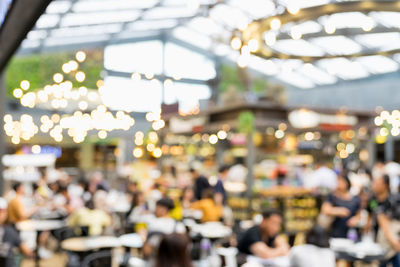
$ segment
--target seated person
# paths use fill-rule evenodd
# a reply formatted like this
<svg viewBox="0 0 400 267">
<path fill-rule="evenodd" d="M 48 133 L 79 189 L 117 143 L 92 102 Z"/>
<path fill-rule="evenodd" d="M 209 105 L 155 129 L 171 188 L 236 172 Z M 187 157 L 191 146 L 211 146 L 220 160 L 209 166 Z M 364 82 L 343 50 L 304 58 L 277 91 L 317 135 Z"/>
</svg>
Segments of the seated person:
<svg viewBox="0 0 400 267">
<path fill-rule="evenodd" d="M 8 206 L 7 202 L 4 198 L 0 198 L 0 266 L 9 267 L 14 267 L 15 265 L 14 253 L 13 252 L 14 248 L 17 247 L 21 250 L 22 253 L 28 256 L 33 256 L 32 251 L 23 243 L 22 243 L 20 238 L 18 234 L 14 228 L 10 226 L 5 225 L 7 218 L 7 206 Z"/>
<path fill-rule="evenodd" d="M 263 219 L 261 223 L 249 229 L 239 238 L 238 243 L 238 248 L 239 252 L 246 254 L 250 254 L 264 259 L 288 255 L 289 251 L 289 246 L 287 242 L 282 238 L 277 236 L 281 228 L 282 221 L 282 217 L 279 211 L 273 210 L 270 210 L 263 212 Z"/>
<path fill-rule="evenodd" d="M 170 217 L 169 212 L 171 210 L 174 208 L 174 202 L 169 198 L 162 198 L 156 202 L 155 213 L 154 212 L 155 217 L 151 218 L 147 218 L 146 224 L 147 226 L 147 234 L 146 241 L 143 247 L 143 254 L 146 256 L 150 256 L 151 254 L 158 245 L 162 236 L 165 234 L 180 233 L 185 233 L 187 228 L 181 223 L 176 221 Z M 143 236 L 143 232 L 139 233 Z"/>
<path fill-rule="evenodd" d="M 110 215 L 103 210 L 99 208 L 97 202 L 88 201 L 84 207 L 77 210 L 68 217 L 67 222 L 68 226 L 74 226 L 89 227 L 89 235 L 94 236 L 102 234 L 104 229 L 112 224 L 112 219 Z"/>
<path fill-rule="evenodd" d="M 202 211 L 203 216 L 202 218 L 202 222 L 213 222 L 218 221 L 222 218 L 223 214 L 223 209 L 222 205 L 217 205 L 214 199 L 214 191 L 210 188 L 208 188 L 203 190 L 203 198 L 200 200 L 192 204 L 192 209 L 194 209 Z"/>
<path fill-rule="evenodd" d="M 290 252 L 290 267 L 317 267 L 321 266 L 328 267 L 336 267 L 335 256 L 333 251 L 329 249 L 329 237 L 325 229 L 319 226 L 315 226 L 306 234 L 306 244 L 293 247 Z"/>
<path fill-rule="evenodd" d="M 15 196 L 10 202 L 8 206 L 8 222 L 15 224 L 22 221 L 26 220 L 34 214 L 38 209 L 38 207 L 33 208 L 28 211 L 23 202 L 23 199 L 25 195 L 25 190 L 24 185 L 20 183 L 17 183 L 13 185 L 13 189 L 15 192 Z"/>
</svg>

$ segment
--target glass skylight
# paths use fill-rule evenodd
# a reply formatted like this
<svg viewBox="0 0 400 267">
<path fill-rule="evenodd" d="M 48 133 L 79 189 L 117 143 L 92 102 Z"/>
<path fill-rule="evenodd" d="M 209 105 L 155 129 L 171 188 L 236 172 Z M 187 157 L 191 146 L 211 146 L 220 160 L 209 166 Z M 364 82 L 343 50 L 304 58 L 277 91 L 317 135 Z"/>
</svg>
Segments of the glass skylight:
<svg viewBox="0 0 400 267">
<path fill-rule="evenodd" d="M 364 65 L 371 73 L 378 74 L 392 72 L 396 71 L 400 68 L 399 67 L 398 63 L 397 63 L 391 59 L 382 56 L 376 55 L 377 56 L 372 56 L 362 57 L 358 58 L 357 61 Z"/>
<path fill-rule="evenodd" d="M 131 11 L 127 11 L 109 12 L 104 12 L 82 13 L 70 13 L 65 16 L 62 20 L 61 25 L 63 27 L 72 26 L 96 24 L 101 24 L 114 23 L 119 22 L 132 21 L 136 19 L 140 16 L 140 11 Z"/>
<path fill-rule="evenodd" d="M 290 54 L 302 56 L 323 56 L 325 53 L 325 51 L 313 44 L 304 40 L 281 40 L 276 42 L 272 47 L 276 50 L 280 52 Z"/>
<path fill-rule="evenodd" d="M 335 75 L 340 78 L 345 80 L 358 79 L 366 77 L 370 74 L 366 69 L 361 63 L 343 58 L 336 58 L 334 59 L 326 59 L 318 61 L 318 65 L 327 71 L 331 75 Z"/>
<path fill-rule="evenodd" d="M 311 42 L 312 43 L 322 48 L 328 53 L 334 55 L 341 55 L 352 54 L 360 52 L 362 48 L 359 44 L 344 36 L 337 35 L 339 36 L 334 36 L 324 37 L 314 38 L 310 40 Z"/>
</svg>

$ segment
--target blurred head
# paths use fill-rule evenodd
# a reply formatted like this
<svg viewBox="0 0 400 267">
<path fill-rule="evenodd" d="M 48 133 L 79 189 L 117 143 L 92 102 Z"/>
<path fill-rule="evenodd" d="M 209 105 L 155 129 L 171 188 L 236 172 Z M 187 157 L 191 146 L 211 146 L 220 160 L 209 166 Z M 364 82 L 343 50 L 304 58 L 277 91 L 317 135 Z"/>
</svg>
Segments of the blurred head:
<svg viewBox="0 0 400 267">
<path fill-rule="evenodd" d="M 266 233 L 269 237 L 275 236 L 278 234 L 281 228 L 282 222 L 282 216 L 280 212 L 276 210 L 267 210 L 262 213 L 263 219 L 260 225 L 261 230 Z"/>
<path fill-rule="evenodd" d="M 202 195 L 202 199 L 214 199 L 214 190 L 211 188 L 206 188 L 205 190 L 204 188 Z"/>
<path fill-rule="evenodd" d="M 18 182 L 16 183 L 12 186 L 13 189 L 16 193 L 17 194 L 21 195 L 25 194 L 25 190 L 23 184 Z"/>
<path fill-rule="evenodd" d="M 192 201 L 194 198 L 194 192 L 192 188 L 190 187 L 185 187 L 182 192 L 182 200 Z"/>
<path fill-rule="evenodd" d="M 156 202 L 155 215 L 157 217 L 163 217 L 168 216 L 169 211 L 173 209 L 174 209 L 174 205 L 173 201 L 169 198 L 166 197 L 161 199 Z"/>
<path fill-rule="evenodd" d="M 7 201 L 3 198 L 0 197 L 0 225 L 4 224 L 7 219 L 7 214 L 8 216 L 7 209 L 8 205 Z"/>
<path fill-rule="evenodd" d="M 324 228 L 321 227 L 317 225 L 310 229 L 306 236 L 306 243 L 309 244 L 317 246 L 323 248 L 329 248 L 329 237 L 327 233 Z"/>
<path fill-rule="evenodd" d="M 229 174 L 230 166 L 226 165 L 222 165 L 219 169 L 220 177 L 223 178 L 227 178 L 228 174 Z"/>
<path fill-rule="evenodd" d="M 372 183 L 371 188 L 374 194 L 378 195 L 386 193 L 388 193 L 390 189 L 390 179 L 388 175 L 386 175 L 373 179 Z"/>
<path fill-rule="evenodd" d="M 189 250 L 189 240 L 187 236 L 182 234 L 174 233 L 169 235 L 165 235 L 160 242 L 159 247 L 156 254 L 155 261 L 155 267 L 191 267 L 192 265 Z"/>
<path fill-rule="evenodd" d="M 189 171 L 193 178 L 197 178 L 199 175 L 197 171 L 198 170 L 193 169 L 195 168 L 190 168 L 190 170 Z"/>
<path fill-rule="evenodd" d="M 137 182 L 131 181 L 128 183 L 128 192 L 131 192 L 132 193 L 137 191 Z"/>
<path fill-rule="evenodd" d="M 132 202 L 132 207 L 135 207 L 145 202 L 144 196 L 143 192 L 139 191 L 133 193 Z"/>
<path fill-rule="evenodd" d="M 346 175 L 340 175 L 339 177 L 338 175 L 337 186 L 337 190 L 341 192 L 345 192 L 349 191 L 350 187 L 351 187 L 351 183 L 349 179 Z"/>
</svg>

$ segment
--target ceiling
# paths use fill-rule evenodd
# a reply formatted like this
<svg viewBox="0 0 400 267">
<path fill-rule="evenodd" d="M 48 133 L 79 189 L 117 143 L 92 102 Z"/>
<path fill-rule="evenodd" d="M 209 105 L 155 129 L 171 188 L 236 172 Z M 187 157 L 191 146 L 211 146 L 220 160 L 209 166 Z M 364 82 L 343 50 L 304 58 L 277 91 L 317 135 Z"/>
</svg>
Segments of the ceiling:
<svg viewBox="0 0 400 267">
<path fill-rule="evenodd" d="M 255 20 L 282 13 L 294 6 L 300 9 L 329 3 L 330 0 L 161 0 L 56 0 L 51 3 L 22 44 L 19 53 L 37 53 L 67 49 L 76 49 L 88 47 L 104 47 L 118 43 L 126 43 L 157 38 L 167 39 L 202 53 L 209 54 L 221 59 L 236 62 L 240 53 L 230 47 L 232 32 L 242 28 Z M 304 38 L 297 40 L 291 39 L 289 31 L 285 39 L 285 28 L 281 28 L 282 36 L 271 48 L 277 52 L 297 54 L 323 55 L 327 54 L 334 55 L 350 53 L 360 53 L 372 50 L 400 49 L 400 13 L 392 12 L 370 12 L 366 14 L 358 12 L 333 14 L 329 18 L 323 16 L 315 20 L 301 23 L 297 26 L 302 32 Z M 348 59 L 343 57 L 319 60 L 311 63 L 305 63 L 300 60 L 265 59 L 252 55 L 248 64 L 249 68 L 297 87 L 304 89 L 333 84 L 349 80 L 361 79 L 371 76 L 399 70 L 400 54 L 389 56 L 377 55 Z M 328 18 L 338 31 L 334 36 L 329 36 L 323 31 L 324 23 Z M 360 30 L 366 20 L 374 28 L 368 32 Z"/>
</svg>

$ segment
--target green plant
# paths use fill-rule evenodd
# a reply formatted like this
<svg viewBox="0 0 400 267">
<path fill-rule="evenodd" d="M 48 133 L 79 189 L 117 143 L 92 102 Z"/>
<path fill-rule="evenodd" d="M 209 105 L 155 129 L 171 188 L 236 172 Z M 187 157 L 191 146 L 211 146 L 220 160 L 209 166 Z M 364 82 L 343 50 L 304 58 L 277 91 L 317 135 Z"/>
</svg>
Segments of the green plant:
<svg viewBox="0 0 400 267">
<path fill-rule="evenodd" d="M 248 134 L 253 132 L 254 131 L 254 127 L 255 117 L 253 112 L 249 111 L 244 111 L 239 114 L 238 121 L 238 130 L 239 132 Z"/>
<path fill-rule="evenodd" d="M 19 56 L 15 56 L 11 61 L 7 68 L 6 75 L 6 86 L 9 97 L 14 89 L 20 87 L 20 82 L 27 79 L 30 83 L 30 90 L 36 90 L 44 87 L 45 85 L 54 83 L 53 76 L 56 73 L 63 73 L 65 78 L 71 81 L 75 87 L 85 86 L 89 88 L 97 88 L 96 84 L 100 77 L 100 73 L 103 68 L 103 51 L 99 50 L 86 51 L 87 56 L 86 60 L 82 63 L 79 64 L 79 70 L 83 71 L 86 75 L 85 81 L 81 83 L 77 82 L 72 74 L 64 74 L 61 69 L 63 64 L 71 60 L 75 60 L 75 54 L 71 52 L 36 54 Z"/>
<path fill-rule="evenodd" d="M 219 84 L 219 90 L 221 93 L 226 92 L 226 91 L 230 86 L 234 86 L 240 91 L 244 91 L 245 89 L 240 78 L 237 68 L 232 67 L 225 65 L 224 64 L 221 68 L 221 80 Z"/>
</svg>

